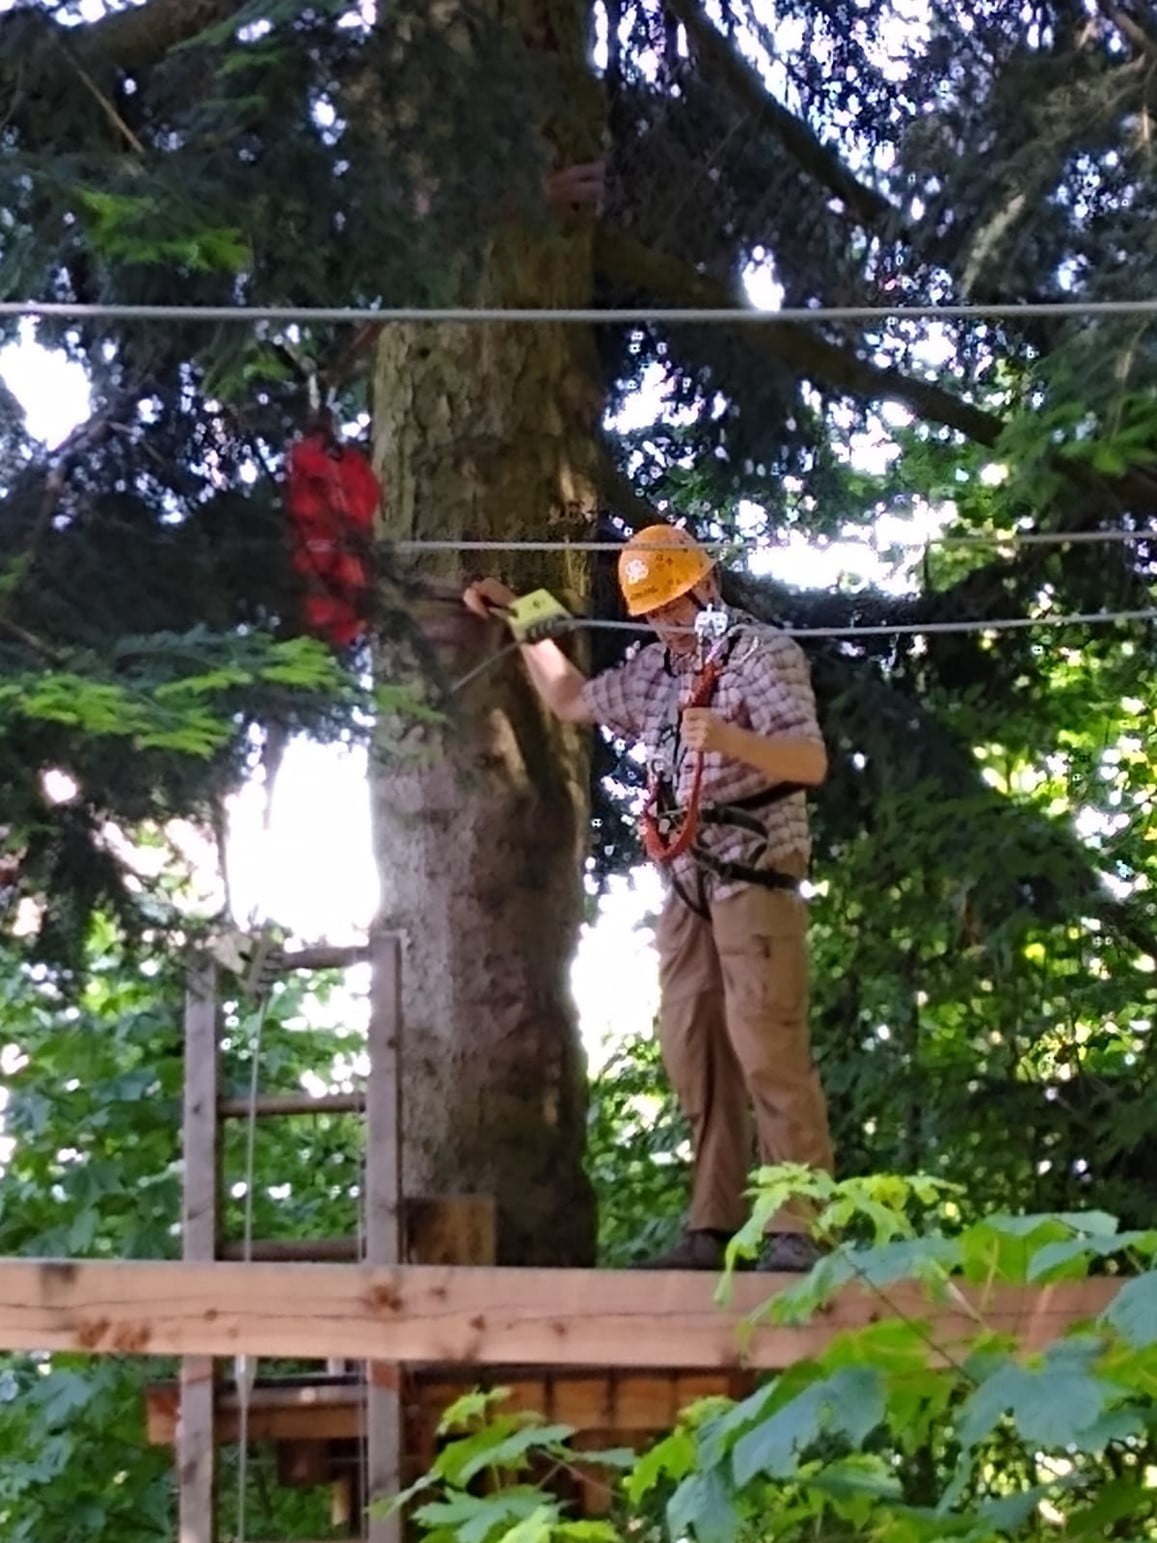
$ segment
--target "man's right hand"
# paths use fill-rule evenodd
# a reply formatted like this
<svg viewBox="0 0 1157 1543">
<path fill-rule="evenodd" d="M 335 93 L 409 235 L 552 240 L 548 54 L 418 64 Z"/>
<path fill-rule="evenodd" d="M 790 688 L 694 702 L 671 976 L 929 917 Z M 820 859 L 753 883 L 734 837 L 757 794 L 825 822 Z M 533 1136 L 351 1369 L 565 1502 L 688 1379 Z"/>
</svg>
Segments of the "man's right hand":
<svg viewBox="0 0 1157 1543">
<path fill-rule="evenodd" d="M 471 582 L 463 592 L 463 602 L 470 611 L 484 619 L 492 619 L 496 610 L 500 611 L 512 605 L 517 599 L 516 593 L 501 581 L 491 577 L 485 577 Z"/>
<path fill-rule="evenodd" d="M 588 724 L 594 721 L 585 701 L 585 677 L 552 640 L 547 639 L 522 648 L 520 652 L 532 684 L 540 697 L 555 715 L 564 722 Z M 488 577 L 470 581 L 463 593 L 463 603 L 470 612 L 485 619 L 500 616 L 519 599 L 518 595 L 500 580 Z"/>
</svg>

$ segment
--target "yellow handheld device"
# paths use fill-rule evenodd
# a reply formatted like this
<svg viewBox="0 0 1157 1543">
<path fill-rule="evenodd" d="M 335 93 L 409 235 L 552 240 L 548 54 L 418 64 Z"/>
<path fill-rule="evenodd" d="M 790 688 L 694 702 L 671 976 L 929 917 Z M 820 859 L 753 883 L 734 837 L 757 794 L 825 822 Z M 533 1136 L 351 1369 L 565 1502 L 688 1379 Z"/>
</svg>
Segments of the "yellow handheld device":
<svg viewBox="0 0 1157 1543">
<path fill-rule="evenodd" d="M 563 605 L 546 589 L 539 589 L 517 599 L 504 613 L 515 639 L 520 643 L 538 641 L 565 630 L 573 623 L 573 618 Z"/>
</svg>

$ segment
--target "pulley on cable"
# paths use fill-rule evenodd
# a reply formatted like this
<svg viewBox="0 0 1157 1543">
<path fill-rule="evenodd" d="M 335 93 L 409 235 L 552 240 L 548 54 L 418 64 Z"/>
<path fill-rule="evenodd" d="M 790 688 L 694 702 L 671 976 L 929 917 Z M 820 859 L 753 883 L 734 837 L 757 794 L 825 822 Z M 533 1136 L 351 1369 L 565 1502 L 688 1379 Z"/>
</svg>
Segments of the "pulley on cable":
<svg viewBox="0 0 1157 1543">
<path fill-rule="evenodd" d="M 342 441 L 335 427 L 332 401 L 321 402 L 315 376 L 310 379 L 312 421 L 306 432 L 288 450 L 286 505 L 291 534 L 291 564 L 304 586 L 301 621 L 304 631 L 340 650 L 360 640 L 366 632 L 373 604 L 373 527 L 384 490 L 368 461 L 358 448 Z"/>
</svg>

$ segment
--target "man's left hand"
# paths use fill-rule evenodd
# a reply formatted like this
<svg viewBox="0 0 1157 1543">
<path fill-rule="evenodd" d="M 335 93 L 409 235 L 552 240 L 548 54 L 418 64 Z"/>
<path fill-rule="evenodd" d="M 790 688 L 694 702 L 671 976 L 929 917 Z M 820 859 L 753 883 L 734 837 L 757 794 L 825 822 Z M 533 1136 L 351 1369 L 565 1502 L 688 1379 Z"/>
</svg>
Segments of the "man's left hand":
<svg viewBox="0 0 1157 1543">
<path fill-rule="evenodd" d="M 689 750 L 727 754 L 731 745 L 733 725 L 709 708 L 688 708 L 682 713 L 681 736 L 684 744 Z"/>
</svg>

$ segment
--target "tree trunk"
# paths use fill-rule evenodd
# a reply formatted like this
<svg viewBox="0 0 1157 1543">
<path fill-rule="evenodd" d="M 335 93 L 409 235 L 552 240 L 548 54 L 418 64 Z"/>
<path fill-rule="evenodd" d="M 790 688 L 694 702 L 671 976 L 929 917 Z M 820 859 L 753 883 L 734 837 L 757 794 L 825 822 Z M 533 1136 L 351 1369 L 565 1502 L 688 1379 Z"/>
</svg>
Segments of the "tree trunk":
<svg viewBox="0 0 1157 1543">
<path fill-rule="evenodd" d="M 560 725 L 537 703 L 516 656 L 508 655 L 455 696 L 455 716 L 439 726 L 382 717 L 373 774 L 375 853 L 382 881 L 381 921 L 404 934 L 403 1181 L 407 1194 L 490 1193 L 497 1199 L 499 1262 L 554 1265 L 589 1263 L 593 1254 L 595 1208 L 582 1163 L 585 1129 L 585 1075 L 568 977 L 582 914 L 582 867 L 589 821 L 587 732 Z M 594 437 L 602 405 L 592 338 L 583 327 L 483 324 L 385 327 L 375 367 L 375 459 L 386 487 L 384 534 L 388 539 L 493 540 L 590 537 L 596 512 Z M 453 598 L 471 571 L 501 573 L 517 590 L 545 586 L 573 607 L 587 599 L 586 564 L 565 554 L 498 553 L 440 554 L 420 562 L 419 574 L 448 598 L 406 603 L 447 677 L 458 678 L 504 641 L 499 627 L 473 621 Z M 463 296 L 465 304 L 543 306 L 591 304 L 592 219 L 581 214 L 553 227 L 544 216 L 541 229 L 498 229 L 483 274 Z M 559 79 L 572 84 L 566 113 L 544 126 L 561 165 L 597 154 L 600 104 L 584 59 L 587 0 L 546 0 L 518 7 L 489 0 L 534 48 L 548 50 Z M 396 639 L 379 648 L 379 678 L 384 684 L 414 678 L 416 652 Z"/>
</svg>

